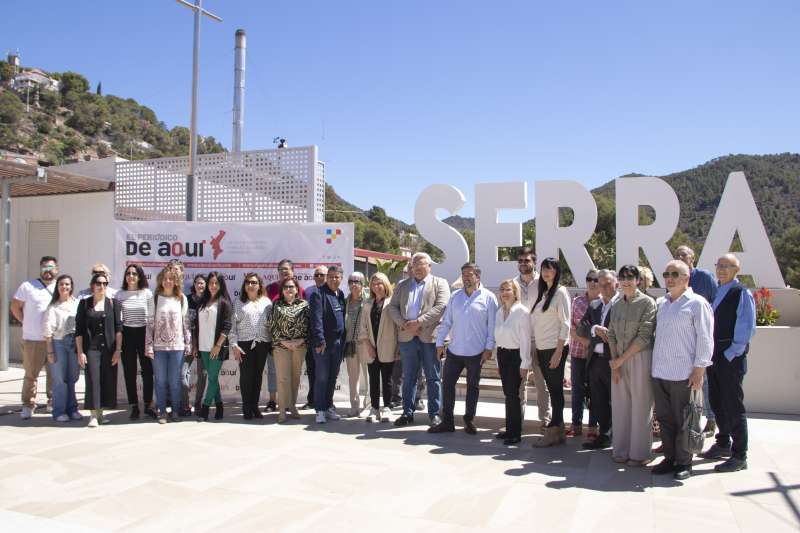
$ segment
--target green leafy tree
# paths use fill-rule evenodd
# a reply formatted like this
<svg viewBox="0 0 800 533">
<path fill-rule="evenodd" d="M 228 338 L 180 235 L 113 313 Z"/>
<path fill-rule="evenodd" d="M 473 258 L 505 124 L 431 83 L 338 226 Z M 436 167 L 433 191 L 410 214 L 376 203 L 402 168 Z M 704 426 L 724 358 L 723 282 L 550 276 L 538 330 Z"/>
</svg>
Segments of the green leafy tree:
<svg viewBox="0 0 800 533">
<path fill-rule="evenodd" d="M 13 78 L 14 72 L 13 68 L 8 62 L 4 61 L 0 61 L 0 81 L 4 82 L 8 82 Z"/>
<path fill-rule="evenodd" d="M 20 119 L 24 111 L 24 106 L 19 98 L 13 93 L 9 91 L 2 91 L 0 94 L 0 123 L 7 125 L 15 125 Z"/>
<path fill-rule="evenodd" d="M 795 288 L 800 287 L 800 225 L 795 225 L 786 231 L 783 236 L 776 241 L 774 248 L 775 253 L 779 260 L 784 280 L 787 284 Z"/>
<path fill-rule="evenodd" d="M 74 92 L 80 94 L 89 91 L 89 82 L 85 77 L 77 73 L 68 71 L 61 74 L 61 80 L 60 91 L 63 96 L 65 96 L 71 92 Z"/>
<path fill-rule="evenodd" d="M 39 97 L 39 101 L 41 108 L 50 113 L 55 113 L 61 105 L 62 100 L 60 92 L 47 90 L 41 90 Z"/>
</svg>

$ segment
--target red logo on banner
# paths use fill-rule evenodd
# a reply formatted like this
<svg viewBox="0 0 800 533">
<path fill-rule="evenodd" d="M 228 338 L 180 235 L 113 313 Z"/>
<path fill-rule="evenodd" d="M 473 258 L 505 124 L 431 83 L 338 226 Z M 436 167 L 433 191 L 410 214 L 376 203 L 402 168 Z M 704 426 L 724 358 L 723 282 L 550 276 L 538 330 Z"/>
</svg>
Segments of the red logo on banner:
<svg viewBox="0 0 800 533">
<path fill-rule="evenodd" d="M 219 230 L 219 231 L 216 237 L 212 237 L 210 244 L 211 244 L 213 251 L 213 259 L 217 259 L 217 258 L 223 251 L 221 244 L 222 240 L 227 233 L 223 230 Z"/>
</svg>

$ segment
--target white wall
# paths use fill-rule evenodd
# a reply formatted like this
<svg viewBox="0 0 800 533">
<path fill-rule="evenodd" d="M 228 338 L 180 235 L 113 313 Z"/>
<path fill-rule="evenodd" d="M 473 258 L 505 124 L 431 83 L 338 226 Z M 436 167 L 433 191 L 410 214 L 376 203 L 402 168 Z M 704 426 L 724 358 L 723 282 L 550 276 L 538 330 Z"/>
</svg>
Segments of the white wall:
<svg viewBox="0 0 800 533">
<path fill-rule="evenodd" d="M 99 262 L 112 266 L 114 245 L 113 220 L 114 192 L 108 192 L 15 198 L 11 200 L 10 296 L 27 277 L 28 239 L 28 221 L 59 221 L 59 246 L 50 253 L 58 258 L 60 272 L 72 275 L 78 290 L 88 287 L 92 264 Z M 20 328 L 15 326 L 12 330 L 11 345 L 11 360 L 19 360 L 20 343 Z M 115 286 L 121 283 L 119 273 L 113 273 L 111 283 Z"/>
</svg>

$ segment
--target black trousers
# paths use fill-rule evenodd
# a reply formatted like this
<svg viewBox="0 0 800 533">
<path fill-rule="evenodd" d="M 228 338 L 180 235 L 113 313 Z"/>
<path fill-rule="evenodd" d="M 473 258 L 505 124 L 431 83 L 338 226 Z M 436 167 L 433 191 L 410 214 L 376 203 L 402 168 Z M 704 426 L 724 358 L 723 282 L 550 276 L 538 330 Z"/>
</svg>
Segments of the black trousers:
<svg viewBox="0 0 800 533">
<path fill-rule="evenodd" d="M 660 434 L 665 460 L 671 461 L 678 465 L 686 466 L 691 464 L 693 455 L 687 448 L 688 439 L 684 422 L 684 410 L 690 401 L 691 391 L 688 380 L 675 381 L 656 378 L 652 378 L 653 393 L 656 417 L 660 425 Z"/>
<path fill-rule="evenodd" d="M 454 354 L 448 350 L 444 365 L 442 391 L 442 418 L 444 424 L 454 424 L 454 418 L 453 414 L 455 401 L 456 384 L 463 370 L 466 369 L 467 378 L 466 403 L 464 421 L 472 421 L 475 417 L 479 395 L 479 385 L 481 369 L 481 355 L 467 356 L 462 356 Z"/>
<path fill-rule="evenodd" d="M 610 437 L 612 425 L 611 382 L 611 370 L 609 364 L 609 358 L 604 355 L 592 354 L 589 363 L 588 373 L 589 391 L 592 412 L 598 422 L 600 435 Z"/>
<path fill-rule="evenodd" d="M 269 350 L 268 343 L 261 342 L 254 345 L 252 341 L 245 341 L 238 344 L 243 351 L 242 360 L 239 365 L 240 381 L 240 391 L 242 399 L 243 409 L 245 413 L 251 410 L 257 410 L 263 378 L 263 374 Z"/>
<path fill-rule="evenodd" d="M 392 400 L 392 374 L 395 363 L 391 362 L 386 363 L 382 362 L 377 358 L 367 365 L 369 380 L 369 388 L 372 408 L 378 409 L 380 405 L 381 391 L 383 398 L 383 406 L 388 408 Z"/>
<path fill-rule="evenodd" d="M 143 399 L 145 407 L 150 406 L 153 398 L 154 382 L 153 364 L 151 359 L 145 356 L 145 327 L 132 327 L 124 326 L 123 330 L 121 355 L 128 401 L 129 405 L 138 405 L 137 380 L 138 369 L 137 364 L 141 367 L 143 391 Z"/>
<path fill-rule="evenodd" d="M 746 411 L 743 400 L 743 379 L 747 369 L 746 354 L 729 361 L 720 350 L 714 353 L 711 366 L 707 368 L 707 374 L 711 407 L 716 416 L 718 431 L 716 441 L 718 445 L 727 447 L 732 445 L 732 456 L 741 459 L 746 459 L 748 446 L 748 433 Z"/>
<path fill-rule="evenodd" d="M 85 370 L 85 409 L 94 410 L 104 408 L 115 409 L 117 405 L 117 365 L 112 365 L 112 353 L 105 350 L 99 351 L 91 348 L 86 352 L 87 362 Z"/>
<path fill-rule="evenodd" d="M 315 370 L 315 366 L 314 353 L 311 342 L 308 342 L 308 348 L 305 355 L 306 371 L 308 383 L 307 403 L 312 406 L 314 405 L 314 392 Z"/>
<path fill-rule="evenodd" d="M 497 362 L 502 384 L 503 391 L 505 398 L 505 417 L 506 437 L 511 438 L 520 437 L 522 428 L 522 412 L 520 398 L 520 388 L 522 381 L 520 374 L 521 358 L 519 349 L 509 349 L 497 347 Z"/>
<path fill-rule="evenodd" d="M 565 363 L 568 356 L 568 346 L 565 345 L 562 352 L 562 356 L 559 365 L 555 368 L 551 369 L 549 365 L 551 357 L 555 353 L 555 349 L 543 350 L 536 350 L 537 359 L 549 392 L 552 408 L 552 416 L 551 421 L 548 427 L 558 426 L 563 425 L 564 393 L 563 383 L 565 368 Z"/>
</svg>

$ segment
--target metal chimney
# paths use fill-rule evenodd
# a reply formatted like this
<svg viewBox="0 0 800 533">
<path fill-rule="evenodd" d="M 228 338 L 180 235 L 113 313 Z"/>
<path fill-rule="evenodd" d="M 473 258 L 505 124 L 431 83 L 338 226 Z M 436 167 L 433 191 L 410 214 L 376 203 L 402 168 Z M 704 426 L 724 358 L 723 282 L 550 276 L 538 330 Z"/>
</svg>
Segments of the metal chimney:
<svg viewBox="0 0 800 533">
<path fill-rule="evenodd" d="M 232 152 L 237 153 L 241 151 L 241 146 L 244 118 L 244 100 L 245 78 L 245 61 L 246 39 L 245 31 L 242 29 L 237 29 L 235 36 L 235 56 L 233 117 Z"/>
</svg>

